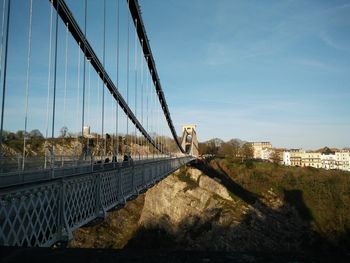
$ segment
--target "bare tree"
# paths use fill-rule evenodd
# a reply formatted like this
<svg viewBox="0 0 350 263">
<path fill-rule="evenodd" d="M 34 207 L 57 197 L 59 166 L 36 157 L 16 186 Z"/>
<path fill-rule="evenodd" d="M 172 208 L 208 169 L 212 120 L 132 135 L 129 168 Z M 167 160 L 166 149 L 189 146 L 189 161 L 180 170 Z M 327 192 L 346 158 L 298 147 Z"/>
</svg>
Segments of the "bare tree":
<svg viewBox="0 0 350 263">
<path fill-rule="evenodd" d="M 254 155 L 253 147 L 252 147 L 251 143 L 247 143 L 243 144 L 243 145 L 240 150 L 240 154 L 243 159 L 253 159 Z"/>
</svg>

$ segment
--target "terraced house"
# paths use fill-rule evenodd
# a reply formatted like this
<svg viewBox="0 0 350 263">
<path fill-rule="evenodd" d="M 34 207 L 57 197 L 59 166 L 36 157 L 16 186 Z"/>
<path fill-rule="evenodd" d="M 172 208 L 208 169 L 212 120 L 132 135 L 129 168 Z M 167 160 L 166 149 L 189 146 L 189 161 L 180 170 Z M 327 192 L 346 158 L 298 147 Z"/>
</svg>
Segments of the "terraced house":
<svg viewBox="0 0 350 263">
<path fill-rule="evenodd" d="M 328 169 L 338 169 L 348 171 L 350 171 L 350 151 L 344 150 L 332 153 L 326 154 L 319 152 L 307 152 L 300 149 L 291 149 L 291 150 L 283 152 L 283 157 L 282 164 L 289 166 L 293 166 L 310 167 Z"/>
</svg>

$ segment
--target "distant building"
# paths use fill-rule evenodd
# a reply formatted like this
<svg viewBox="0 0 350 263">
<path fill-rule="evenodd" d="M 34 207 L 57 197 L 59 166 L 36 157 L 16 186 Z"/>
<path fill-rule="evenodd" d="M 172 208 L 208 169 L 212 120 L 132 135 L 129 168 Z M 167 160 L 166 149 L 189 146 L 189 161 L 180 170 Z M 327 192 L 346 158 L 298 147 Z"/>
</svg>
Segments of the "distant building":
<svg viewBox="0 0 350 263">
<path fill-rule="evenodd" d="M 274 151 L 272 150 L 274 149 L 264 148 L 266 149 L 262 149 L 261 152 L 261 159 L 266 160 L 270 160 L 272 156 Z"/>
<path fill-rule="evenodd" d="M 306 151 L 304 151 L 300 149 L 291 149 L 290 152 L 290 160 L 291 166 L 302 166 L 302 157 L 305 152 Z"/>
<path fill-rule="evenodd" d="M 83 129 L 83 137 L 87 138 L 91 138 L 90 139 L 95 137 L 94 135 L 90 133 L 90 126 L 84 126 Z"/>
<path fill-rule="evenodd" d="M 269 142 L 253 142 L 251 143 L 253 150 L 253 158 L 258 159 L 269 160 L 273 152 L 272 148 L 272 144 Z"/>
<path fill-rule="evenodd" d="M 336 155 L 334 154 L 321 154 L 321 162 L 322 168 L 327 169 L 335 169 L 337 168 Z"/>
<path fill-rule="evenodd" d="M 301 155 L 301 166 L 306 167 L 322 168 L 321 167 L 321 153 L 319 152 L 306 152 Z"/>
<path fill-rule="evenodd" d="M 306 152 L 300 149 L 291 149 L 283 152 L 283 157 L 282 164 L 289 166 L 296 166 L 309 167 L 329 169 L 338 169 L 348 171 L 350 171 L 350 151 L 346 150 L 340 151 L 333 153 L 328 154 L 324 154 L 320 152 Z"/>
<path fill-rule="evenodd" d="M 343 170 L 350 171 L 350 151 L 341 151 L 339 152 L 335 152 L 335 156 L 337 168 Z"/>
<path fill-rule="evenodd" d="M 283 154 L 282 163 L 287 166 L 290 166 L 291 164 L 290 156 L 290 152 L 288 151 L 284 151 Z"/>
</svg>

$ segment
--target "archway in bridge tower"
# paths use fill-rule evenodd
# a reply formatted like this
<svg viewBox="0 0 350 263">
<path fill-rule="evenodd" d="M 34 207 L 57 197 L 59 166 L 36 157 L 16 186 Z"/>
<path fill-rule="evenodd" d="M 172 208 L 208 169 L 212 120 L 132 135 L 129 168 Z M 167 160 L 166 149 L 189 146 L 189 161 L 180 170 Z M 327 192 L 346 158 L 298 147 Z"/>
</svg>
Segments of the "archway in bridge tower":
<svg viewBox="0 0 350 263">
<path fill-rule="evenodd" d="M 191 145 L 186 145 L 185 150 L 186 153 L 189 154 L 190 154 L 191 150 Z"/>
<path fill-rule="evenodd" d="M 185 151 L 188 154 L 198 157 L 199 153 L 198 148 L 198 143 L 196 133 L 196 125 L 186 125 L 184 126 L 183 127 L 182 141 L 181 143 L 182 147 Z"/>
</svg>

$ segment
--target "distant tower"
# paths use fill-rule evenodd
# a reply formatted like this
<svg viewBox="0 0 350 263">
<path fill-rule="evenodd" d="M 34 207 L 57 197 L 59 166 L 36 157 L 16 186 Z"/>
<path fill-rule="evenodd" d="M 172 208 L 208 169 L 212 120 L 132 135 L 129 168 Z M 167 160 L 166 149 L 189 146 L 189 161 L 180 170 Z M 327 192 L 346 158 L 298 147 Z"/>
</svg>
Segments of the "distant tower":
<svg viewBox="0 0 350 263">
<path fill-rule="evenodd" d="M 197 157 L 199 156 L 198 143 L 196 132 L 196 125 L 184 125 L 182 129 L 183 132 L 181 144 L 182 148 L 186 151 L 186 153 L 191 155 Z"/>
<path fill-rule="evenodd" d="M 84 126 L 83 129 L 83 136 L 86 138 L 90 137 L 90 126 Z"/>
</svg>

